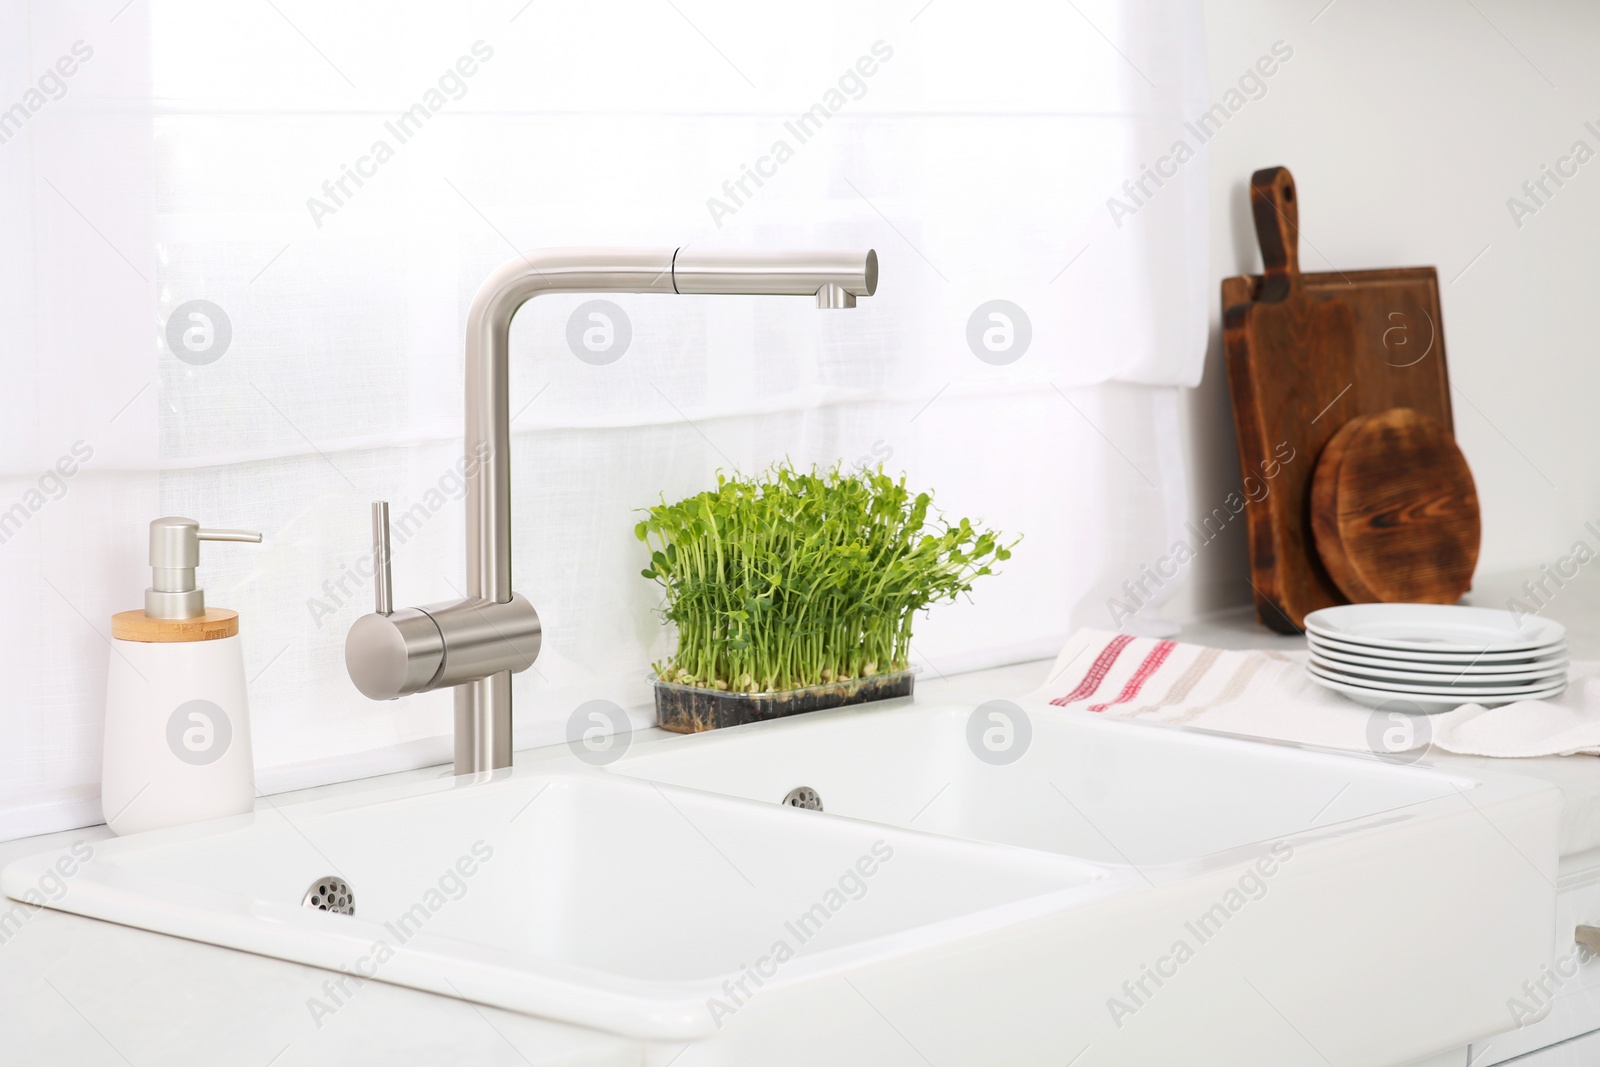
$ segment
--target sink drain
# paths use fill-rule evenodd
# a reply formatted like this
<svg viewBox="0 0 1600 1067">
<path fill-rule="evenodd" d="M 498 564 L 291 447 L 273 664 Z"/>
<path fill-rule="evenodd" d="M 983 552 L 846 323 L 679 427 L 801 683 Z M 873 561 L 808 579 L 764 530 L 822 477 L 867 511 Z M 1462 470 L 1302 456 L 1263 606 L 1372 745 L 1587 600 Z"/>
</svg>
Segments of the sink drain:
<svg viewBox="0 0 1600 1067">
<path fill-rule="evenodd" d="M 784 798 L 782 802 L 784 805 L 803 809 L 819 811 L 823 810 L 823 805 L 819 794 L 812 787 L 800 786 L 791 790 Z"/>
<path fill-rule="evenodd" d="M 354 915 L 354 892 L 346 881 L 336 876 L 328 876 L 315 881 L 307 890 L 302 901 L 304 907 L 347 915 Z"/>
</svg>

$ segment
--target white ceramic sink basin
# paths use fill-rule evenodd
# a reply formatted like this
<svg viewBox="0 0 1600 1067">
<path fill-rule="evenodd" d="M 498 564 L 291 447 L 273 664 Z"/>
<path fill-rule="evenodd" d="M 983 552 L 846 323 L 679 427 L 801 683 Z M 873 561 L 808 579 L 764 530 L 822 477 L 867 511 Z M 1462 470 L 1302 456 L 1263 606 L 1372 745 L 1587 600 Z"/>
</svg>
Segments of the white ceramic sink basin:
<svg viewBox="0 0 1600 1067">
<path fill-rule="evenodd" d="M 73 875 L 58 907 L 157 931 L 326 967 L 643 1038 L 688 1039 L 710 1035 L 742 1006 L 723 984 L 771 956 L 761 994 L 776 1001 L 785 986 L 939 948 L 1113 892 L 1121 878 L 1096 865 L 1053 855 L 979 845 L 698 794 L 579 769 L 572 773 L 499 772 L 473 784 L 458 780 L 403 787 L 378 795 L 265 809 L 252 815 L 105 842 Z M 353 890 L 354 916 L 303 908 L 303 894 L 334 874 Z M 0 881 L 13 896 L 37 886 L 56 856 L 46 854 L 9 865 Z"/>
<path fill-rule="evenodd" d="M 985 762 L 967 742 L 972 705 L 898 703 L 642 743 L 609 769 L 590 769 L 560 747 L 481 780 L 451 779 L 259 810 L 255 815 L 98 843 L 92 861 L 73 867 L 51 907 L 370 977 L 636 1037 L 645 1064 L 1141 1064 L 1402 1065 L 1511 1026 L 1504 1004 L 1549 959 L 1560 793 L 1546 784 L 1488 772 L 1468 776 L 1029 707 L 1032 739 L 1023 757 L 1003 766 Z M 354 917 L 306 910 L 301 895 L 331 874 L 346 879 L 356 894 Z M 0 873 L 0 889 L 22 898 L 52 877 L 50 854 L 15 862 Z M 796 785 L 817 790 L 824 813 L 777 803 Z"/>
<path fill-rule="evenodd" d="M 1560 796 L 1537 782 L 1490 771 L 1470 775 L 1025 704 L 1028 740 L 1020 758 L 1001 764 L 980 757 L 987 719 L 977 703 L 918 704 L 905 700 L 636 745 L 611 770 L 744 798 L 780 801 L 795 787 L 808 787 L 829 814 L 1134 867 L 1140 878 L 1130 899 L 1083 909 L 1073 936 L 1042 936 L 1037 951 L 1065 957 L 1036 1009 L 1057 1012 L 1060 1062 L 1088 1047 L 1083 1063 L 1406 1064 L 1513 1026 L 1505 1002 L 1541 965 L 1554 905 Z M 929 1017 L 923 1047 L 952 1048 L 960 1036 Z"/>
<path fill-rule="evenodd" d="M 779 801 L 797 785 L 814 789 L 827 812 L 936 833 L 1148 868 L 1193 862 L 1228 850 L 1441 798 L 1453 797 L 1476 784 L 1467 779 L 1288 746 L 1251 742 L 1055 709 L 1025 711 L 1030 735 L 1014 762 L 999 764 L 977 758 L 969 732 L 975 705 L 921 705 L 899 700 L 894 708 L 852 709 L 634 746 L 613 771 L 755 800 Z"/>
</svg>

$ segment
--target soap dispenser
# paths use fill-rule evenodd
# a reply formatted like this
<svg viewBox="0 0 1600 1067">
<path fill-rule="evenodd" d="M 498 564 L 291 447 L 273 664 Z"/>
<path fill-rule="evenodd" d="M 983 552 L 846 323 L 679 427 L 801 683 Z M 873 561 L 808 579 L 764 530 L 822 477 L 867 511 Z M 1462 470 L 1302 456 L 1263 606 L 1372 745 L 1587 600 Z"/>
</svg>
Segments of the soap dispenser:
<svg viewBox="0 0 1600 1067">
<path fill-rule="evenodd" d="M 115 833 L 124 834 L 249 812 L 255 807 L 254 768 L 237 612 L 205 605 L 204 592 L 196 583 L 200 541 L 261 542 L 259 532 L 202 529 L 192 518 L 168 517 L 154 520 L 149 527 L 149 560 L 154 579 L 144 598 L 144 608 L 114 614 L 106 700 L 101 799 L 106 824 Z"/>
</svg>

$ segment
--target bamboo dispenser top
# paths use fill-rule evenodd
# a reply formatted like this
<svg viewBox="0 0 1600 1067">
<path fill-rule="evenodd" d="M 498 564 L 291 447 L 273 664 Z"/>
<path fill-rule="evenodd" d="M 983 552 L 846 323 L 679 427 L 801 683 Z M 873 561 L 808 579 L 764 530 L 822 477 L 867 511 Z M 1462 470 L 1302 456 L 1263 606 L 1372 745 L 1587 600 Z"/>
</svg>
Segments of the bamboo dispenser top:
<svg viewBox="0 0 1600 1067">
<path fill-rule="evenodd" d="M 207 608 L 203 616 L 186 619 L 161 619 L 149 617 L 143 610 L 136 609 L 117 613 L 112 616 L 112 636 L 117 639 L 151 643 L 183 642 L 213 640 L 234 636 L 239 632 L 238 614 L 231 609 Z"/>
</svg>

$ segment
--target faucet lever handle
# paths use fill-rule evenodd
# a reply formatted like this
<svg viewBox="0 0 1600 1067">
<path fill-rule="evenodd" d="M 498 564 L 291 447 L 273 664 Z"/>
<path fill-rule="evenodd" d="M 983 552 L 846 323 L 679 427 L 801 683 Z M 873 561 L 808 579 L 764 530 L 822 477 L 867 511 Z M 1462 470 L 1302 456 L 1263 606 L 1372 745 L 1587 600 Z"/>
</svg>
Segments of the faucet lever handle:
<svg viewBox="0 0 1600 1067">
<path fill-rule="evenodd" d="M 372 535 L 374 570 L 375 613 L 386 617 L 393 613 L 393 603 L 389 506 L 388 501 L 374 501 L 371 506 Z"/>
</svg>

